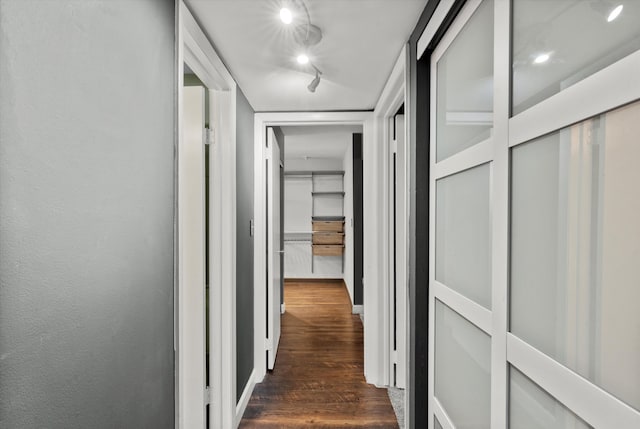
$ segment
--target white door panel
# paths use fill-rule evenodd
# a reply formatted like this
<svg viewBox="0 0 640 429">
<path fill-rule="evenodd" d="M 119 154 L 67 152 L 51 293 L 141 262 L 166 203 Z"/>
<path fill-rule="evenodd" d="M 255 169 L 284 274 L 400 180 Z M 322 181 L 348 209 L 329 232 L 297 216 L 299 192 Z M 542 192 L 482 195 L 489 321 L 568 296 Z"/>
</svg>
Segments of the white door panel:
<svg viewBox="0 0 640 429">
<path fill-rule="evenodd" d="M 268 331 L 269 348 L 268 353 L 268 369 L 273 370 L 280 338 L 281 296 L 281 285 L 282 281 L 281 264 L 282 248 L 281 250 L 280 211 L 280 150 L 273 129 L 268 127 L 267 143 L 268 147 L 267 171 L 268 181 L 267 187 L 268 221 L 267 235 L 268 249 L 268 270 L 267 299 Z"/>
</svg>

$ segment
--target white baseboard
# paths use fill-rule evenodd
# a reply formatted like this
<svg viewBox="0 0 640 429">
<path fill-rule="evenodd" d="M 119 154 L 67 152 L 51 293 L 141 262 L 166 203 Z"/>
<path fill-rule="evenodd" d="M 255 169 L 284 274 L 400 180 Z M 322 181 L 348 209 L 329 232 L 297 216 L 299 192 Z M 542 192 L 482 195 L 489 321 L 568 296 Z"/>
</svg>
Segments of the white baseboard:
<svg viewBox="0 0 640 429">
<path fill-rule="evenodd" d="M 236 409 L 235 422 L 234 427 L 237 428 L 242 418 L 250 399 L 256 384 L 255 375 L 255 368 L 251 373 L 244 390 L 237 404 Z"/>
<path fill-rule="evenodd" d="M 364 305 L 353 305 L 352 310 L 352 314 L 362 314 L 364 313 L 363 306 Z"/>
<path fill-rule="evenodd" d="M 286 307 L 285 303 L 282 303 L 281 306 L 281 314 L 284 314 L 286 311 Z"/>
</svg>

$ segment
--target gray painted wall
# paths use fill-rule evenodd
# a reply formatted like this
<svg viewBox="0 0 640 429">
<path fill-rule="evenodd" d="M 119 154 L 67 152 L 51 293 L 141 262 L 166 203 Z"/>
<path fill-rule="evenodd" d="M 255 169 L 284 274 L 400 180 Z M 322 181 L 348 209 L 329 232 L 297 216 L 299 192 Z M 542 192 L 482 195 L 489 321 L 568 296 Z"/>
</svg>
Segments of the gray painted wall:
<svg viewBox="0 0 640 429">
<path fill-rule="evenodd" d="M 109 1 L 105 0 L 0 0 L 0 428 L 172 428 L 174 424 L 173 286 L 175 23 L 174 1 L 168 0 Z"/>
<path fill-rule="evenodd" d="M 236 155 L 237 211 L 237 278 L 236 310 L 237 348 L 237 401 L 241 396 L 254 367 L 254 280 L 253 263 L 254 241 L 250 233 L 250 222 L 254 217 L 253 191 L 254 187 L 254 111 L 239 87 L 238 87 L 236 104 L 237 108 L 236 125 L 237 151 Z"/>
</svg>

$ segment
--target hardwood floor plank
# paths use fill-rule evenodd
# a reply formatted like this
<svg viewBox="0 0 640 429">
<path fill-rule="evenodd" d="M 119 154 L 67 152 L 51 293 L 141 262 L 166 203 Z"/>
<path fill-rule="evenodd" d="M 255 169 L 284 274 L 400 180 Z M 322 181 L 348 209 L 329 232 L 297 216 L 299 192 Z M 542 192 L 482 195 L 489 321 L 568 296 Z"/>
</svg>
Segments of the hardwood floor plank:
<svg viewBox="0 0 640 429">
<path fill-rule="evenodd" d="M 365 382 L 364 376 L 362 323 L 358 315 L 351 314 L 350 300 L 343 284 L 334 282 L 296 282 L 286 281 L 285 286 L 286 313 L 282 317 L 280 345 L 274 370 L 266 375 L 265 381 L 256 386 L 240 425 L 241 428 L 399 428 L 386 389 L 379 389 Z"/>
</svg>

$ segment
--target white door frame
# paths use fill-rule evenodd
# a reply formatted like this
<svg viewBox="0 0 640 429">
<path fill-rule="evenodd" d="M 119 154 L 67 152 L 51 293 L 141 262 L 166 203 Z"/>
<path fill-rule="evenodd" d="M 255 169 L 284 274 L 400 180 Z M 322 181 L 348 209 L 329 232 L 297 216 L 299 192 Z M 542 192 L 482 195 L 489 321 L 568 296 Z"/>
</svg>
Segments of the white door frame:
<svg viewBox="0 0 640 429">
<path fill-rule="evenodd" d="M 180 207 L 176 208 L 175 254 L 176 266 L 174 347 L 176 351 L 176 427 L 182 429 L 193 429 L 191 417 L 210 403 L 210 424 L 212 428 L 227 428 L 237 426 L 236 385 L 235 309 L 236 273 L 236 160 L 236 84 L 209 41 L 182 0 L 176 1 L 177 26 L 177 100 L 178 110 L 177 133 L 177 167 L 184 144 L 182 135 L 183 119 L 181 113 L 184 63 L 189 66 L 210 91 L 210 123 L 213 128 L 213 144 L 210 151 L 210 252 L 209 256 L 210 278 L 210 387 L 208 391 L 200 391 L 201 385 L 192 383 L 183 376 L 190 362 L 203 358 L 194 354 L 204 349 L 204 331 L 204 305 L 186 302 L 187 298 L 182 281 L 182 249 L 180 245 L 181 230 Z M 176 167 L 176 175 L 178 184 L 187 172 Z M 192 344 L 199 344 L 198 348 L 187 348 L 185 340 L 194 337 Z M 194 323 L 201 326 L 194 331 L 186 328 Z M 184 309 L 199 307 L 200 311 L 192 312 Z M 181 198 L 176 185 L 176 202 Z M 204 236 L 204 224 L 199 227 Z"/>
<path fill-rule="evenodd" d="M 363 289 L 364 318 L 365 376 L 368 382 L 378 384 L 379 334 L 383 330 L 383 326 L 375 315 L 380 313 L 381 302 L 379 296 L 379 292 L 382 286 L 382 231 L 380 215 L 383 211 L 382 200 L 379 195 L 379 191 L 384 185 L 380 173 L 384 154 L 380 145 L 374 143 L 374 123 L 372 112 L 288 112 L 256 113 L 254 125 L 255 146 L 254 159 L 255 172 L 254 179 L 254 201 L 255 219 L 254 252 L 254 298 L 254 331 L 255 335 L 254 360 L 255 381 L 260 383 L 266 374 L 266 354 L 265 327 L 266 287 L 264 274 L 266 269 L 265 234 L 266 206 L 264 161 L 266 156 L 266 127 L 271 126 L 304 125 L 363 125 L 364 190 L 363 194 L 364 212 L 368 214 L 364 219 L 364 274 L 366 285 Z"/>
<path fill-rule="evenodd" d="M 390 148 L 393 144 L 391 122 L 395 114 L 403 103 L 405 107 L 405 121 L 404 125 L 405 147 L 408 148 L 409 125 L 407 90 L 407 68 L 406 64 L 408 60 L 407 45 L 401 51 L 374 111 L 374 119 L 376 126 L 378 143 L 383 149 L 382 178 L 385 184 L 382 194 L 384 210 L 382 214 L 384 218 L 382 222 L 384 226 L 383 265 L 385 284 L 379 292 L 381 304 L 379 315 L 384 328 L 379 331 L 378 354 L 381 358 L 377 363 L 377 385 L 389 385 L 393 384 L 391 369 L 394 361 L 391 326 L 391 297 L 389 292 L 393 274 L 393 256 L 391 239 L 393 230 L 392 219 L 389 209 L 393 196 L 390 191 L 391 167 L 393 152 Z M 397 246 L 405 249 L 397 260 L 397 287 L 404 287 L 406 291 L 405 324 L 406 329 L 404 353 L 398 353 L 397 358 L 402 360 L 405 366 L 405 414 L 408 416 L 410 376 L 410 359 L 408 335 L 409 323 L 408 287 L 409 271 L 408 257 L 409 253 L 409 237 L 400 233 L 397 240 Z M 403 218 L 399 221 L 405 231 L 409 232 L 409 224 L 408 189 L 405 189 L 404 208 L 404 216 L 398 211 Z M 404 159 L 397 158 L 398 164 L 403 163 L 404 167 L 405 184 L 409 185 L 409 151 L 404 150 Z"/>
</svg>

